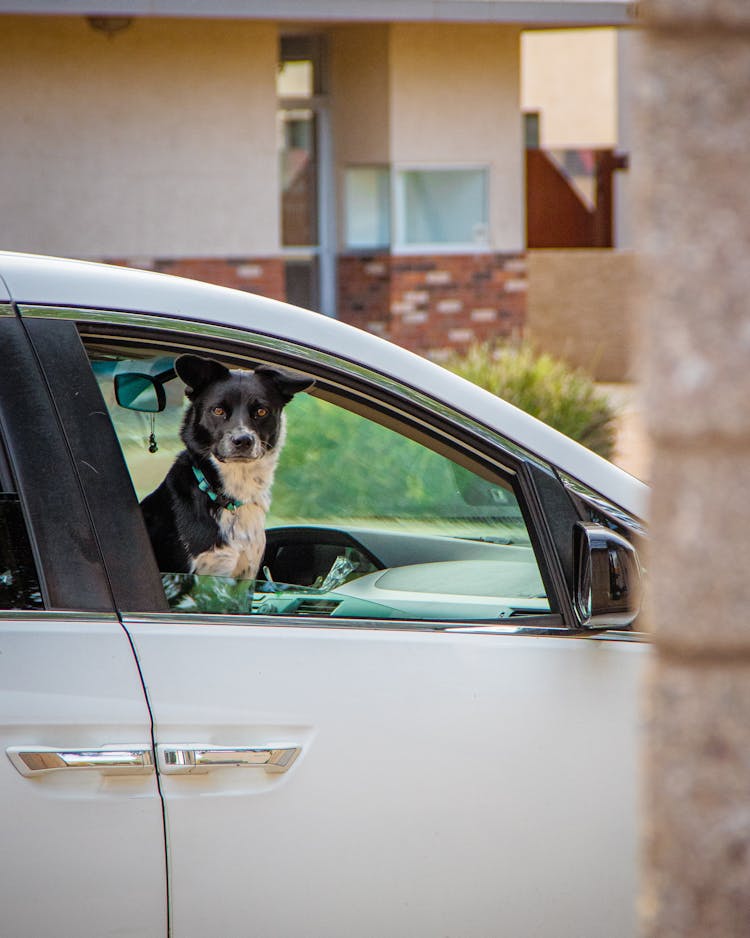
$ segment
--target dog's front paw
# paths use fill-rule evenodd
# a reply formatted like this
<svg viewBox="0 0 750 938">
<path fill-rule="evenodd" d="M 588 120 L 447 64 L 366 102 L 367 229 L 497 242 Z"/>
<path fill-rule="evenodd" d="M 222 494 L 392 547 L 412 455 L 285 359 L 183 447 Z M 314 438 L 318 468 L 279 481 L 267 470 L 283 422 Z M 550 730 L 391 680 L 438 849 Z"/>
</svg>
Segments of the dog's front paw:
<svg viewBox="0 0 750 938">
<path fill-rule="evenodd" d="M 235 548 L 226 545 L 221 547 L 216 547 L 202 553 L 195 558 L 194 573 L 201 575 L 205 575 L 225 577 L 231 577 L 236 576 L 236 571 L 240 563 L 240 552 Z"/>
</svg>

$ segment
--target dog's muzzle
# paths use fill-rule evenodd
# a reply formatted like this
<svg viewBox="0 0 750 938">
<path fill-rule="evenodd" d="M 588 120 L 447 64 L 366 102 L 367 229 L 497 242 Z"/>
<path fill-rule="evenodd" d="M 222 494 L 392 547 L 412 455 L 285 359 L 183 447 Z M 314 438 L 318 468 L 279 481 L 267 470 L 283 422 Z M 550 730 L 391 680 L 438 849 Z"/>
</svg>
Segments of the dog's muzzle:
<svg viewBox="0 0 750 938">
<path fill-rule="evenodd" d="M 223 437 L 218 447 L 217 455 L 220 460 L 245 459 L 257 459 L 263 455 L 264 449 L 258 434 L 252 431 L 242 428 L 227 434 Z"/>
</svg>

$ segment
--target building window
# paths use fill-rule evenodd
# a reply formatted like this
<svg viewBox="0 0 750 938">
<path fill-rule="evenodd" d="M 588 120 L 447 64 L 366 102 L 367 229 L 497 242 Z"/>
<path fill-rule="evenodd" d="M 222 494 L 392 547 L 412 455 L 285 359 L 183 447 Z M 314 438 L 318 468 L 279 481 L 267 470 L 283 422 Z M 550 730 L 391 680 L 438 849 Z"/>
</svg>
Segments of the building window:
<svg viewBox="0 0 750 938">
<path fill-rule="evenodd" d="M 540 129 L 540 114 L 537 110 L 533 112 L 525 112 L 523 115 L 523 122 L 525 145 L 525 149 L 538 149 L 540 146 L 540 140 L 541 136 Z"/>
<path fill-rule="evenodd" d="M 377 166 L 348 167 L 345 174 L 345 237 L 346 247 L 350 249 L 367 249 L 387 247 L 390 243 L 390 173 L 387 167 Z"/>
<path fill-rule="evenodd" d="M 488 228 L 488 173 L 485 167 L 474 168 L 402 169 L 396 175 L 395 198 L 395 222 L 396 246 L 402 248 L 440 250 L 475 248 L 487 248 L 489 239 Z"/>
<path fill-rule="evenodd" d="M 335 312 L 333 259 L 325 220 L 332 210 L 327 205 L 330 152 L 326 103 L 325 44 L 323 37 L 311 35 L 294 35 L 281 37 L 277 81 L 279 134 L 281 240 L 284 259 L 285 298 L 296 305 L 331 313 Z"/>
<path fill-rule="evenodd" d="M 280 43 L 280 54 L 277 78 L 277 95 L 282 98 L 308 98 L 325 93 L 325 58 L 324 41 L 321 36 L 309 35 L 282 36 Z"/>
<path fill-rule="evenodd" d="M 302 108 L 279 108 L 280 135 L 281 223 L 282 246 L 286 248 L 317 246 L 319 242 L 318 195 L 318 120 L 314 110 Z"/>
<path fill-rule="evenodd" d="M 314 71 L 313 62 L 308 60 L 300 61 L 284 61 L 280 63 L 277 79 L 277 93 L 279 97 L 308 98 L 313 95 L 314 81 Z"/>
</svg>

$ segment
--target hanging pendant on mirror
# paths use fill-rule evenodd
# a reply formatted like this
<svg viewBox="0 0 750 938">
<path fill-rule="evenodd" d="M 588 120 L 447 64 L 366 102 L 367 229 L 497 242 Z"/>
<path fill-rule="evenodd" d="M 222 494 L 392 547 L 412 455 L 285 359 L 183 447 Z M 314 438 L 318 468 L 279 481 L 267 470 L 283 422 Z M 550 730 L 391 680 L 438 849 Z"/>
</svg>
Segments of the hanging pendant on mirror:
<svg viewBox="0 0 750 938">
<path fill-rule="evenodd" d="M 150 422 L 151 420 L 151 432 L 149 438 L 148 452 L 152 454 L 158 452 L 158 446 L 155 435 L 155 416 L 151 414 Z"/>
</svg>

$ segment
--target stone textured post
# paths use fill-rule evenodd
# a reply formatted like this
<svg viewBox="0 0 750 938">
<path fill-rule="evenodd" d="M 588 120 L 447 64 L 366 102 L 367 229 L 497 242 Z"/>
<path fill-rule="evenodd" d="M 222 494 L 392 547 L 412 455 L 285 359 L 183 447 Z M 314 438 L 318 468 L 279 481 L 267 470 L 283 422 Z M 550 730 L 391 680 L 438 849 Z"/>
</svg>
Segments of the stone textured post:
<svg viewBox="0 0 750 938">
<path fill-rule="evenodd" d="M 636 245 L 646 260 L 641 308 L 641 359 L 646 417 L 652 448 L 652 546 L 649 559 L 650 619 L 656 651 L 645 697 L 646 747 L 641 931 L 645 938 L 744 938 L 750 934 L 750 2 L 745 0 L 646 0 L 637 71 L 635 113 Z"/>
</svg>

